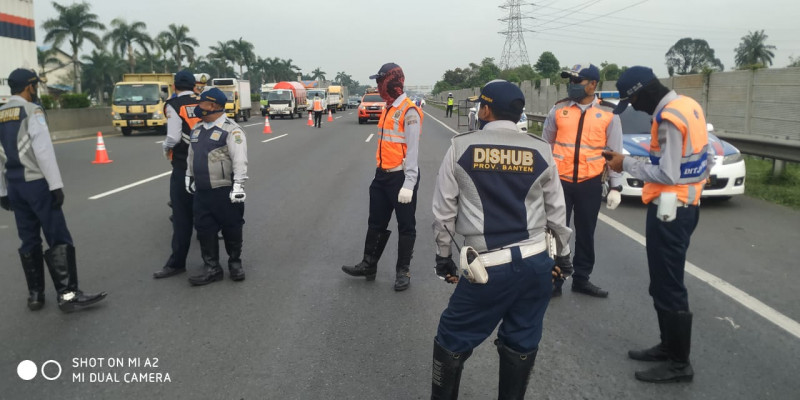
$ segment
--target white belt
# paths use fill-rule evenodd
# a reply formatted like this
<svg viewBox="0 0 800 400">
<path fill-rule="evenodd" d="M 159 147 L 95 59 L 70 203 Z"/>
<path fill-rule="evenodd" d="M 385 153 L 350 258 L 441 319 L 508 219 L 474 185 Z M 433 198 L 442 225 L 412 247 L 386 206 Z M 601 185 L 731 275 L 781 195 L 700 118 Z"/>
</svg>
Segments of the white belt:
<svg viewBox="0 0 800 400">
<path fill-rule="evenodd" d="M 509 263 L 512 261 L 512 256 L 511 249 L 507 248 L 478 255 L 485 268 Z M 546 251 L 547 248 L 546 241 L 541 241 L 541 242 L 529 245 L 518 246 L 519 250 L 523 259 L 540 253 Z"/>
<path fill-rule="evenodd" d="M 403 165 L 402 164 L 398 166 L 390 169 L 382 169 L 381 167 L 381 171 L 386 172 L 394 172 L 399 171 L 403 169 Z"/>
<path fill-rule="evenodd" d="M 677 203 L 679 207 L 687 207 L 690 205 L 680 200 L 677 200 Z M 650 202 L 655 205 L 659 205 L 659 198 L 657 197 Z"/>
</svg>

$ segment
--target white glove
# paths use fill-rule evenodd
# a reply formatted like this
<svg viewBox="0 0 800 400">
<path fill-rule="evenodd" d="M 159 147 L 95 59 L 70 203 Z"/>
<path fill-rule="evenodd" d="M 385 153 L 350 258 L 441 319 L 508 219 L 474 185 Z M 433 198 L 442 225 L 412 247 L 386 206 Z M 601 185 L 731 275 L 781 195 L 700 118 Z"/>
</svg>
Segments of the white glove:
<svg viewBox="0 0 800 400">
<path fill-rule="evenodd" d="M 398 195 L 398 202 L 403 204 L 407 204 L 411 202 L 412 201 L 413 193 L 413 189 L 401 188 Z"/>
<path fill-rule="evenodd" d="M 244 191 L 243 185 L 240 183 L 234 183 L 231 191 L 229 196 L 232 203 L 242 203 L 245 201 L 246 195 Z"/>
<path fill-rule="evenodd" d="M 185 176 L 185 188 L 188 194 L 194 194 L 196 190 L 194 179 L 192 176 Z"/>
<path fill-rule="evenodd" d="M 614 190 L 613 189 L 608 191 L 607 198 L 607 208 L 611 210 L 612 210 L 616 209 L 621 202 L 621 195 L 620 191 Z"/>
</svg>

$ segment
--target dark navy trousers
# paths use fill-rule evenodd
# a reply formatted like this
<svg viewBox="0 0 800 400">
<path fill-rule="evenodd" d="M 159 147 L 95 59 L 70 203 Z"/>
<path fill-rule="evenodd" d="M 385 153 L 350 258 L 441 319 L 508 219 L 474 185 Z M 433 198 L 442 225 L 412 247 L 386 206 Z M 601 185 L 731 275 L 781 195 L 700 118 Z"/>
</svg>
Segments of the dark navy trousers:
<svg viewBox="0 0 800 400">
<path fill-rule="evenodd" d="M 461 277 L 447 307 L 441 316 L 436 339 L 441 346 L 452 352 L 460 353 L 472 350 L 485 340 L 494 330 L 500 322 L 498 337 L 505 345 L 518 352 L 527 353 L 537 349 L 542 336 L 543 320 L 552 292 L 552 270 L 554 262 L 545 252 L 522 259 L 518 247 L 512 247 L 512 262 L 505 264 L 487 268 L 489 278 L 487 284 L 474 284 Z"/>
<path fill-rule="evenodd" d="M 587 281 L 592 272 L 595 261 L 594 236 L 599 212 L 602 200 L 602 175 L 577 183 L 561 181 L 565 197 L 567 220 L 567 225 L 570 225 L 571 215 L 574 211 L 574 225 L 575 245 L 572 262 L 574 269 L 573 279 Z"/>
<path fill-rule="evenodd" d="M 657 217 L 657 205 L 650 203 L 648 207 L 646 221 L 646 246 L 650 280 L 649 293 L 653 298 L 655 309 L 672 312 L 689 311 L 688 298 L 688 292 L 684 283 L 684 272 L 687 252 L 691 236 L 699 221 L 699 206 L 678 207 L 675 220 L 668 222 L 661 221 Z"/>
<path fill-rule="evenodd" d="M 229 196 L 232 188 L 228 186 L 207 190 L 197 190 L 194 196 L 194 218 L 195 226 L 199 236 L 206 236 L 215 235 L 221 231 L 223 236 L 226 240 L 241 240 L 244 221 L 243 217 L 244 211 L 244 203 L 231 203 Z"/>
<path fill-rule="evenodd" d="M 49 185 L 44 178 L 29 182 L 8 181 L 8 193 L 9 201 L 14 213 L 19 237 L 22 242 L 20 253 L 30 253 L 33 249 L 42 244 L 41 234 L 42 232 L 49 247 L 62 244 L 74 245 L 71 236 L 66 224 L 65 218 L 61 208 L 53 209 L 53 199 L 49 189 Z"/>
<path fill-rule="evenodd" d="M 193 196 L 186 191 L 185 186 L 185 168 L 174 168 L 170 177 L 170 198 L 172 206 L 172 217 L 173 232 L 171 245 L 172 247 L 172 254 L 169 262 L 171 267 L 180 269 L 186 267 L 186 261 L 189 250 L 192 237 L 193 223 Z"/>
<path fill-rule="evenodd" d="M 420 178 L 417 181 L 411 203 L 403 204 L 398 202 L 398 194 L 405 180 L 405 175 L 403 171 L 385 172 L 378 168 L 369 189 L 370 197 L 370 203 L 368 225 L 370 229 L 380 231 L 386 230 L 391 219 L 392 213 L 394 211 L 398 226 L 399 235 L 416 236 L 416 224 L 415 215 L 417 200 L 417 195 Z"/>
</svg>

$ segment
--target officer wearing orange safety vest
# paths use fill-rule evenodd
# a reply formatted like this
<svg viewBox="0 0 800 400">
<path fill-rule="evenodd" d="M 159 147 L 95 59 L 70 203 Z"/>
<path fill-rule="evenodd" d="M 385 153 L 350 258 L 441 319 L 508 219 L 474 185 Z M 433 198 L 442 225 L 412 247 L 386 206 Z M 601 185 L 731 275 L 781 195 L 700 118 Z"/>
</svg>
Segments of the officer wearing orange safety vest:
<svg viewBox="0 0 800 400">
<path fill-rule="evenodd" d="M 370 189 L 370 203 L 368 225 L 362 261 L 354 266 L 343 266 L 342 271 L 353 276 L 365 276 L 369 282 L 376 278 L 378 261 L 388 241 L 391 231 L 387 230 L 393 210 L 398 224 L 398 254 L 394 287 L 395 292 L 405 290 L 410 286 L 410 266 L 416 235 L 416 224 L 415 215 L 419 182 L 418 153 L 423 115 L 421 111 L 404 93 L 404 74 L 402 69 L 394 63 L 387 63 L 382 66 L 377 74 L 369 78 L 377 80 L 379 95 L 386 101 L 387 107 L 382 114 L 378 126 L 380 130 L 376 154 L 377 168 Z"/>
<path fill-rule="evenodd" d="M 561 77 L 569 79 L 568 98 L 559 101 L 550 111 L 544 124 L 542 138 L 552 145 L 554 157 L 564 191 L 568 225 L 574 211 L 575 252 L 572 261 L 569 254 L 556 255 L 556 263 L 567 277 L 574 269 L 572 291 L 596 297 L 608 297 L 608 292 L 588 281 L 595 262 L 594 235 L 602 198 L 602 187 L 606 162 L 601 153 L 605 149 L 622 151 L 622 133 L 619 117 L 613 114 L 613 104 L 595 98 L 595 91 L 600 78 L 598 68 L 590 63 L 582 63 L 562 72 Z M 614 210 L 621 201 L 622 179 L 620 173 L 612 172 L 609 177 L 611 188 L 607 197 L 607 207 Z M 552 296 L 560 296 L 563 280 L 557 279 L 554 284 Z"/>
<path fill-rule="evenodd" d="M 614 112 L 621 113 L 630 105 L 636 110 L 645 112 L 654 116 L 651 128 L 650 163 L 625 156 L 617 152 L 604 152 L 610 168 L 619 172 L 623 170 L 645 182 L 641 198 L 648 206 L 646 222 L 646 247 L 650 279 L 649 292 L 653 299 L 661 334 L 661 342 L 650 349 L 628 351 L 629 358 L 642 361 L 664 361 L 655 367 L 635 374 L 636 379 L 649 382 L 669 382 L 692 381 L 693 371 L 689 359 L 692 324 L 692 314 L 689 309 L 688 294 L 683 278 L 686 255 L 692 234 L 699 220 L 699 203 L 703 187 L 714 159 L 709 145 L 705 117 L 701 106 L 694 99 L 679 95 L 662 85 L 649 67 L 634 66 L 626 70 L 617 82 L 621 100 Z"/>
<path fill-rule="evenodd" d="M 314 121 L 314 126 L 321 129 L 322 118 L 322 114 L 325 107 L 321 98 L 320 98 L 318 93 L 316 93 L 313 101 Z"/>
</svg>

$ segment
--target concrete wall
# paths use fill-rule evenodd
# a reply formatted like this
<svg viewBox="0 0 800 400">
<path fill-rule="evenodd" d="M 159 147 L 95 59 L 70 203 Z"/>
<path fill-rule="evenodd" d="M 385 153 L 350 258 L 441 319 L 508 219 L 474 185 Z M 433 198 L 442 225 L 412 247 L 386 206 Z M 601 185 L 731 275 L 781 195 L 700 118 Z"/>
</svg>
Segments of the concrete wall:
<svg viewBox="0 0 800 400">
<path fill-rule="evenodd" d="M 47 118 L 52 140 L 60 140 L 91 136 L 96 135 L 99 130 L 104 134 L 115 133 L 116 129 L 112 126 L 111 119 L 111 107 L 91 107 L 93 108 L 71 109 L 55 109 L 46 111 Z"/>
<path fill-rule="evenodd" d="M 660 79 L 666 86 L 674 89 L 677 93 L 694 98 L 703 106 L 708 121 L 714 124 L 715 130 L 791 141 L 800 143 L 800 98 L 797 94 L 800 90 L 800 68 L 784 68 L 782 69 L 766 69 L 713 73 L 709 75 L 695 75 L 677 76 Z M 538 89 L 533 82 L 521 82 L 520 87 L 526 98 L 526 113 L 536 116 L 545 116 L 556 101 L 566 97 L 566 85 L 549 85 L 549 80 L 542 80 Z M 480 93 L 480 87 L 452 91 L 458 105 L 460 101 Z M 601 90 L 616 90 L 614 81 L 606 81 L 601 84 Z M 436 101 L 445 102 L 448 92 L 443 92 L 434 97 Z"/>
</svg>

